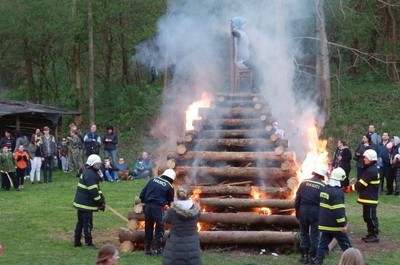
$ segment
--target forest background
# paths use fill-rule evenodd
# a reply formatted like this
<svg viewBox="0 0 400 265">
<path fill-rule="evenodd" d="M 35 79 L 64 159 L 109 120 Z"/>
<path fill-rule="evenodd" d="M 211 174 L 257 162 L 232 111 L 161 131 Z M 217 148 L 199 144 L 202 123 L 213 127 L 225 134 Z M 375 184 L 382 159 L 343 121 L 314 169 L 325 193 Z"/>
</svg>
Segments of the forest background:
<svg viewBox="0 0 400 265">
<path fill-rule="evenodd" d="M 159 69 L 157 78 L 152 81 L 151 62 L 144 64 L 133 60 L 139 44 L 152 41 L 157 31 L 157 21 L 167 10 L 168 0 L 156 0 L 81 1 L 73 0 L 56 1 L 40 0 L 31 1 L 13 0 L 3 0 L 0 4 L 0 94 L 2 98 L 18 100 L 29 100 L 35 103 L 48 104 L 67 109 L 80 111 L 84 114 L 74 120 L 85 130 L 92 119 L 102 128 L 110 124 L 116 126 L 120 135 L 120 150 L 125 155 L 135 155 L 144 149 L 149 150 L 158 144 L 149 132 L 159 113 L 163 94 L 168 86 L 168 68 Z M 396 0 L 381 0 L 317 1 L 309 0 L 317 5 L 322 5 L 326 20 L 325 30 L 328 42 L 330 67 L 330 90 L 327 95 L 330 114 L 321 134 L 330 140 L 331 147 L 339 138 L 347 140 L 352 148 L 356 145 L 369 124 L 374 124 L 379 133 L 386 131 L 393 135 L 400 134 L 397 116 L 399 93 L 398 50 L 400 6 Z M 302 81 L 295 83 L 295 90 L 304 97 L 311 96 L 319 92 L 315 87 L 317 67 L 318 40 L 315 36 L 316 27 L 307 27 L 298 38 L 298 49 L 307 51 L 302 58 L 296 58 L 296 70 Z M 316 26 L 315 17 L 298 18 L 294 23 L 299 29 L 309 24 Z M 89 113 L 93 107 L 93 118 Z"/>
</svg>

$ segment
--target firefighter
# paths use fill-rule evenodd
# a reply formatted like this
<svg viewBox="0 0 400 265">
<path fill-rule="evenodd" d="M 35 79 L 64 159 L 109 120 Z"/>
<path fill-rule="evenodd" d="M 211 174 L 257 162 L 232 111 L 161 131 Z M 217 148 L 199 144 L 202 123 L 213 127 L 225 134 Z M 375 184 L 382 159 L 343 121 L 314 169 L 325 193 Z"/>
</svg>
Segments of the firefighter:
<svg viewBox="0 0 400 265">
<path fill-rule="evenodd" d="M 364 171 L 359 180 L 353 178 L 350 183 L 353 191 L 358 191 L 359 195 L 357 202 L 363 205 L 363 217 L 364 221 L 367 225 L 368 234 L 361 239 L 366 243 L 379 243 L 379 225 L 377 215 L 377 207 L 379 199 L 379 190 L 380 182 L 379 169 L 377 166 L 377 154 L 375 150 L 369 149 L 363 153 L 364 163 L 366 167 Z"/>
<path fill-rule="evenodd" d="M 311 259 L 311 264 L 322 265 L 325 255 L 328 251 L 328 244 L 335 238 L 343 251 L 344 251 L 351 247 L 351 243 L 347 234 L 347 219 L 345 211 L 344 197 L 344 193 L 341 187 L 341 183 L 346 177 L 346 173 L 342 168 L 338 167 L 333 170 L 327 184 L 320 194 L 320 200 L 319 221 L 318 230 L 321 232 L 318 246 L 316 259 Z"/>
<path fill-rule="evenodd" d="M 73 206 L 77 209 L 77 219 L 78 219 L 75 230 L 74 241 L 74 246 L 78 247 L 82 246 L 81 239 L 82 232 L 83 230 L 86 247 L 94 247 L 91 233 L 93 226 L 93 212 L 100 210 L 105 211 L 105 199 L 100 188 L 99 183 L 101 180 L 99 173 L 99 169 L 101 165 L 101 159 L 97 154 L 93 154 L 88 157 L 86 164 L 86 168 L 80 176 L 76 192 Z"/>
<path fill-rule="evenodd" d="M 320 166 L 313 170 L 311 179 L 305 179 L 300 185 L 298 190 L 297 190 L 295 202 L 296 216 L 300 224 L 300 247 L 301 255 L 300 262 L 304 264 L 309 264 L 310 258 L 315 258 L 318 242 L 318 223 L 319 207 L 320 193 L 325 185 L 323 181 L 327 176 L 327 168 Z"/>
<path fill-rule="evenodd" d="M 162 242 L 164 234 L 164 222 L 163 218 L 164 214 L 164 208 L 167 204 L 169 206 L 173 200 L 174 194 L 173 182 L 174 182 L 176 175 L 175 171 L 172 169 L 166 169 L 160 177 L 154 178 L 149 181 L 140 193 L 141 202 L 144 203 L 145 223 L 145 251 L 147 255 L 158 254 L 162 254 Z M 152 248 L 153 236 L 156 244 L 156 248 L 153 252 Z"/>
</svg>

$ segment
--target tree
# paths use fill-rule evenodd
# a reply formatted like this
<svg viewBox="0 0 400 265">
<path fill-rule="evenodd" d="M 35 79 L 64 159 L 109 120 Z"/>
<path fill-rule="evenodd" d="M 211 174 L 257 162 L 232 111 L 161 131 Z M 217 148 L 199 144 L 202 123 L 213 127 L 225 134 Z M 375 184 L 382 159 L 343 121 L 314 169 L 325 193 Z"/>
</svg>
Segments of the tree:
<svg viewBox="0 0 400 265">
<path fill-rule="evenodd" d="M 89 108 L 89 123 L 91 124 L 95 122 L 95 115 L 94 94 L 94 57 L 93 36 L 93 15 L 92 0 L 87 0 L 88 16 L 88 62 L 89 66 L 88 81 L 88 86 Z"/>
</svg>

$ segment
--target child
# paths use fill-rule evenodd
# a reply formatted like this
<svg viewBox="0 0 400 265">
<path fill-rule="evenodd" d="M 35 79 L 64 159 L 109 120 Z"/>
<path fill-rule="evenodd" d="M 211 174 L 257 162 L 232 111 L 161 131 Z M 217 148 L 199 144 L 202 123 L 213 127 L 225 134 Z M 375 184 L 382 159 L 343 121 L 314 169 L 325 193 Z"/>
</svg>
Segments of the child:
<svg viewBox="0 0 400 265">
<path fill-rule="evenodd" d="M 118 172 L 119 170 L 116 166 L 111 163 L 109 158 L 105 158 L 104 160 L 104 164 L 101 166 L 101 170 L 104 176 L 106 177 L 107 181 L 111 182 L 115 181 L 119 181 L 117 170 Z"/>
<path fill-rule="evenodd" d="M 16 171 L 16 177 L 18 185 L 18 189 L 22 189 L 24 184 L 25 172 L 28 166 L 28 161 L 29 157 L 28 153 L 24 150 L 24 145 L 20 144 L 18 147 L 18 149 L 13 155 L 15 161 L 17 166 Z"/>
<path fill-rule="evenodd" d="M 8 146 L 5 143 L 2 147 L 2 153 L 0 153 L 0 170 L 2 178 L 2 187 L 6 190 L 10 190 L 10 186 L 13 186 L 18 192 L 18 183 L 17 181 L 15 172 L 16 168 L 16 164 L 12 154 L 9 150 Z"/>
</svg>

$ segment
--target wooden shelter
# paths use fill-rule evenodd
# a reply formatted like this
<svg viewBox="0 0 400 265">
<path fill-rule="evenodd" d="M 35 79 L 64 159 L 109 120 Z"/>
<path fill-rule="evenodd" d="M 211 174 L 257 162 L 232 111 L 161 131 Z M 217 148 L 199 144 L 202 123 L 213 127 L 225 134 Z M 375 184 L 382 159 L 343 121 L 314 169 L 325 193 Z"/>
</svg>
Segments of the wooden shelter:
<svg viewBox="0 0 400 265">
<path fill-rule="evenodd" d="M 81 113 L 76 111 L 72 111 L 45 105 L 37 104 L 27 101 L 0 100 L 0 131 L 2 132 L 7 129 L 14 131 L 18 130 L 27 135 L 32 135 L 37 127 L 42 129 L 45 126 L 50 127 L 57 140 L 62 123 L 62 115 L 81 115 Z"/>
</svg>

